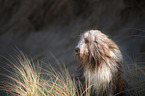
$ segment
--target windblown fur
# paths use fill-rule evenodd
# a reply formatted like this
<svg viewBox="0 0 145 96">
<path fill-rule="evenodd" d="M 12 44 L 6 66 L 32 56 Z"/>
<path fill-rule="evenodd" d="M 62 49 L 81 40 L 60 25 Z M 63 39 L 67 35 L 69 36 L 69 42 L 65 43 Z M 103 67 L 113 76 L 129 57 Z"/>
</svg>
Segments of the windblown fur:
<svg viewBox="0 0 145 96">
<path fill-rule="evenodd" d="M 87 85 L 89 82 L 93 86 L 90 94 L 91 94 L 99 96 L 111 96 L 115 95 L 117 96 L 122 94 L 119 94 L 123 91 L 124 81 L 122 77 L 121 63 L 122 61 L 122 55 L 117 45 L 110 39 L 104 34 L 97 30 L 92 30 L 85 32 L 81 37 L 81 39 L 77 46 L 75 50 L 76 54 L 79 58 L 81 74 L 82 74 L 81 77 L 84 78 L 85 81 L 87 81 Z M 85 85 L 86 85 L 86 84 L 84 81 Z M 91 96 L 93 95 L 89 95 Z"/>
</svg>

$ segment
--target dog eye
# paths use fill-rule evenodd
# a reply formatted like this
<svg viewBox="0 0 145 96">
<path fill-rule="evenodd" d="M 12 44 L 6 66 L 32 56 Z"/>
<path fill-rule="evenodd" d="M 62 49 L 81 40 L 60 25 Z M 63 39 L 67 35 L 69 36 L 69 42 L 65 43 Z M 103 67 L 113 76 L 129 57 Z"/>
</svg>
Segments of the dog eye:
<svg viewBox="0 0 145 96">
<path fill-rule="evenodd" d="M 89 43 L 89 40 L 88 39 L 84 39 L 85 43 Z"/>
</svg>

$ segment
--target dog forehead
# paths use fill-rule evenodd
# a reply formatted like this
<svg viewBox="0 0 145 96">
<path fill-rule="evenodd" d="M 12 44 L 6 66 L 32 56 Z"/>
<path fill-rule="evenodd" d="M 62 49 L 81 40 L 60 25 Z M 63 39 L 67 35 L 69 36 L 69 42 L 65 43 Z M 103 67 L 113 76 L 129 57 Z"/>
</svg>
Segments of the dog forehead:
<svg viewBox="0 0 145 96">
<path fill-rule="evenodd" d="M 84 38 L 86 38 L 90 36 L 98 36 L 104 33 L 101 33 L 101 31 L 97 30 L 90 30 L 84 33 Z"/>
<path fill-rule="evenodd" d="M 89 30 L 90 34 L 95 35 L 97 36 L 98 35 L 99 37 L 99 35 L 103 34 L 101 31 L 97 30 L 90 30 L 90 32 Z"/>
<path fill-rule="evenodd" d="M 89 31 L 88 31 L 84 33 L 83 37 L 86 38 L 88 38 L 93 34 Z"/>
<path fill-rule="evenodd" d="M 83 38 L 88 39 L 94 39 L 92 38 L 97 37 L 97 34 L 98 32 L 94 30 L 90 30 L 88 31 L 83 34 Z"/>
</svg>

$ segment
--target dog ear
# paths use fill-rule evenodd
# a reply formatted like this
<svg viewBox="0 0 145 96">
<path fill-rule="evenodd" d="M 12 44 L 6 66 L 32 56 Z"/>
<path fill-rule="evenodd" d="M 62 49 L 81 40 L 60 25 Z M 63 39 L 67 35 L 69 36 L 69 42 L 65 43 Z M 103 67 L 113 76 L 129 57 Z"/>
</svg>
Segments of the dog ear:
<svg viewBox="0 0 145 96">
<path fill-rule="evenodd" d="M 101 61 L 101 56 L 102 58 L 100 50 L 98 50 L 99 48 L 98 49 L 99 46 L 97 41 L 94 42 L 94 43 L 89 46 L 90 54 L 91 55 L 90 58 L 90 63 L 94 65 L 91 66 L 96 65 L 93 67 L 98 66 L 99 63 L 100 65 Z"/>
</svg>

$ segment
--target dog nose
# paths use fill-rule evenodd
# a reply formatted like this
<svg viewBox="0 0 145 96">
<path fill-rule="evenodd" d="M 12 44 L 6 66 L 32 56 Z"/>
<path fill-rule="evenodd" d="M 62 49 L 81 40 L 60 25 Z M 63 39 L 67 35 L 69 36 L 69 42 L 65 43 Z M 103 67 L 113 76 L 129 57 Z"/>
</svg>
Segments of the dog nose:
<svg viewBox="0 0 145 96">
<path fill-rule="evenodd" d="M 78 54 L 80 50 L 79 48 L 75 48 L 75 52 Z"/>
</svg>

